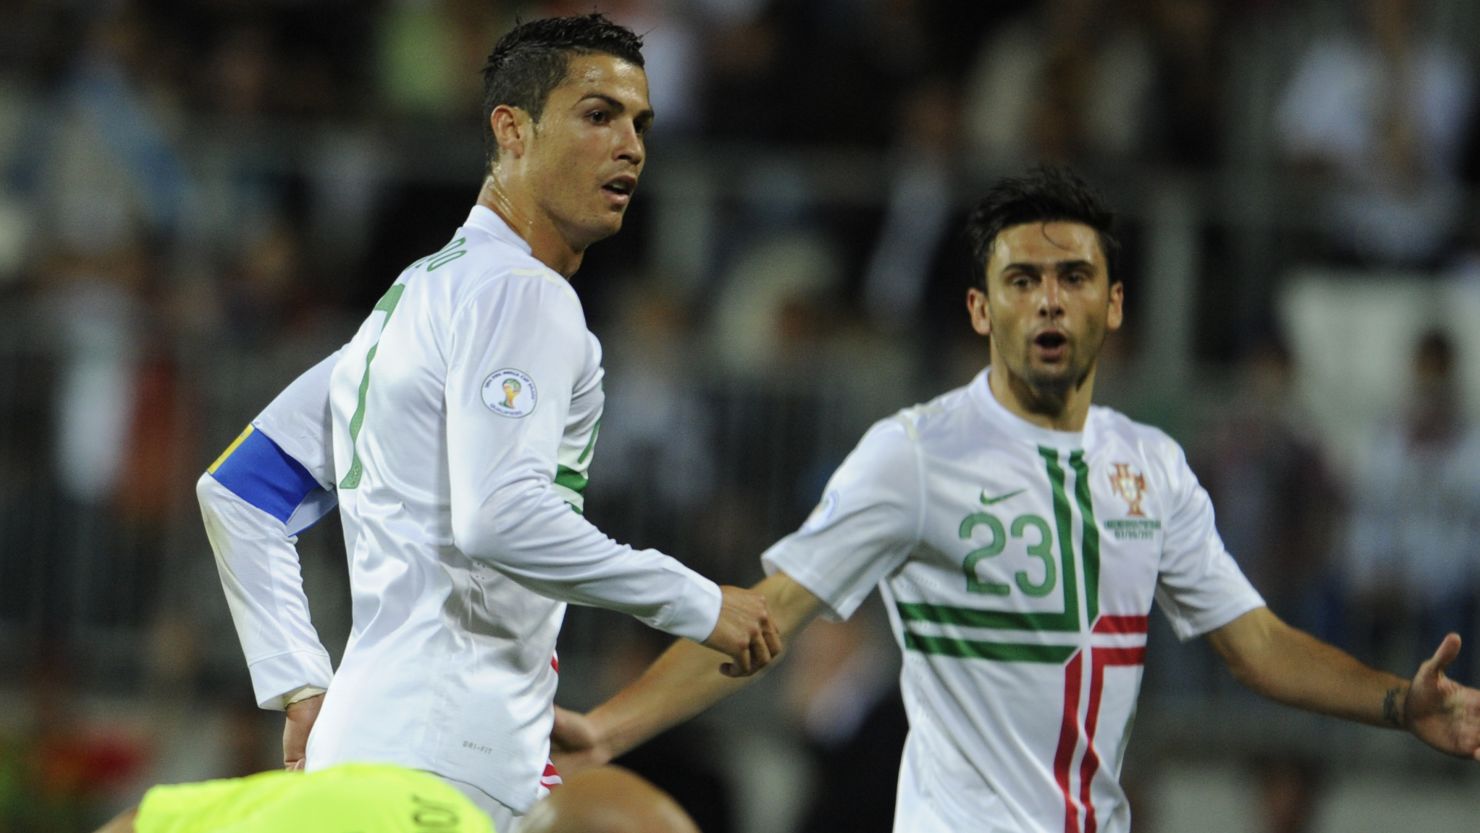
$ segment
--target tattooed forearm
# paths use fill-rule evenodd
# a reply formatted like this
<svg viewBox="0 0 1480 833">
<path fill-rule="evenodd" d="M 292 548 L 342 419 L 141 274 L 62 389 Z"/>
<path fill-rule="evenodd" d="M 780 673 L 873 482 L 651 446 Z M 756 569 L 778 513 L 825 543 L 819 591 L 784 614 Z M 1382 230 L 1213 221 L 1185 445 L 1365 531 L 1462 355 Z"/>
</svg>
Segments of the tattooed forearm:
<svg viewBox="0 0 1480 833">
<path fill-rule="evenodd" d="M 1396 728 L 1403 728 L 1405 724 L 1403 714 L 1404 698 L 1405 693 L 1402 686 L 1395 686 L 1387 691 L 1384 697 L 1382 705 L 1382 716 L 1385 721 Z"/>
</svg>

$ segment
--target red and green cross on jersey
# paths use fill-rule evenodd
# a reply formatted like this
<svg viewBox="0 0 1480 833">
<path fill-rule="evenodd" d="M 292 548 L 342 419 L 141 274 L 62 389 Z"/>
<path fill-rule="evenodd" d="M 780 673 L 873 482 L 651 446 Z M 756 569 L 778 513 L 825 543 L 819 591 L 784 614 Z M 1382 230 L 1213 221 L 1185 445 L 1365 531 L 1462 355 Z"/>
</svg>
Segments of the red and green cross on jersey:
<svg viewBox="0 0 1480 833">
<path fill-rule="evenodd" d="M 973 512 L 960 522 L 959 539 L 982 544 L 966 554 L 962 567 L 968 593 L 1004 599 L 1017 593 L 1037 599 L 1061 589 L 1061 611 L 989 609 L 922 602 L 897 602 L 906 650 L 967 660 L 1058 665 L 1064 667 L 1063 714 L 1053 760 L 1054 777 L 1064 801 L 1066 833 L 1093 833 L 1098 828 L 1090 790 L 1102 762 L 1094 741 L 1099 723 L 1106 668 L 1144 665 L 1148 619 L 1145 614 L 1100 611 L 1100 533 L 1092 502 L 1090 473 L 1082 449 L 1067 453 L 1067 467 L 1073 471 L 1073 490 L 1068 489 L 1063 454 L 1054 448 L 1038 448 L 1052 492 L 1053 521 L 1028 513 L 1005 520 L 992 511 Z M 1010 542 L 1018 542 L 1038 563 L 1011 576 L 1012 583 L 982 579 L 977 565 L 1004 552 Z M 953 626 L 1007 632 L 1009 637 L 986 640 L 918 631 L 931 626 Z M 1075 754 L 1082 743 L 1086 750 L 1079 763 L 1078 791 L 1073 789 L 1071 778 Z M 984 510 L 1018 493 L 996 496 L 980 495 Z M 1052 634 L 1078 635 L 1070 645 L 1052 638 Z M 1079 552 L 1074 545 L 1075 509 L 1079 519 Z M 1139 509 L 1139 494 L 1132 507 Z"/>
</svg>

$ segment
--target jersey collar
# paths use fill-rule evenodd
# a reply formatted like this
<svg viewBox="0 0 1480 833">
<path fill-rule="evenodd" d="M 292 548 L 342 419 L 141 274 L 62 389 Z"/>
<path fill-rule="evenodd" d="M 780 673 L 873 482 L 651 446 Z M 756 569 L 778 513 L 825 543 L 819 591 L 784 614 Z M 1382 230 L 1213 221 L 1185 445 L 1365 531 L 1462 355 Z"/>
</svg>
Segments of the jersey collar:
<svg viewBox="0 0 1480 833">
<path fill-rule="evenodd" d="M 497 213 L 482 205 L 474 204 L 463 227 L 475 228 L 491 235 L 501 241 L 512 245 L 527 254 L 532 254 L 532 249 L 529 243 L 512 229 Z"/>
<path fill-rule="evenodd" d="M 970 395 L 981 413 L 989 422 L 1003 430 L 1011 436 L 1020 438 L 1036 445 L 1068 450 L 1077 450 L 1083 448 L 1085 441 L 1085 431 L 1060 431 L 1044 428 L 1028 422 L 1007 410 L 996 398 L 989 388 L 989 375 L 991 370 L 990 365 L 975 377 L 969 387 Z M 1087 420 L 1086 429 L 1090 426 Z"/>
</svg>

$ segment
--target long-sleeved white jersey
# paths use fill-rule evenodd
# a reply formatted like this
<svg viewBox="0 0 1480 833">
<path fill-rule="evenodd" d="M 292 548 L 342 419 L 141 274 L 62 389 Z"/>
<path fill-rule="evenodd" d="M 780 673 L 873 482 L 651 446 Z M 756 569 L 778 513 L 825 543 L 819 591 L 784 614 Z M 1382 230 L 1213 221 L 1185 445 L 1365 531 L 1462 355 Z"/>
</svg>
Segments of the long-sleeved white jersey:
<svg viewBox="0 0 1480 833">
<path fill-rule="evenodd" d="M 383 761 L 423 769 L 470 784 L 521 813 L 540 796 L 556 682 L 555 642 L 567 602 L 617 609 L 670 634 L 702 641 L 718 621 L 719 587 L 661 553 L 618 545 L 581 517 L 582 496 L 603 408 L 601 350 L 567 281 L 531 256 L 528 245 L 491 211 L 477 206 L 449 244 L 404 270 L 329 370 L 327 419 L 332 428 L 332 469 L 324 466 L 325 364 L 309 371 L 254 421 L 252 433 L 202 480 L 199 491 L 260 703 L 272 707 L 285 692 L 321 680 L 328 664 L 307 620 L 291 539 L 298 505 L 289 510 L 296 488 L 280 499 L 233 468 L 297 470 L 303 484 L 336 488 L 350 567 L 354 629 L 309 741 L 309 769 L 350 761 Z M 293 432 L 318 420 L 314 447 L 294 448 Z M 280 463 L 258 434 L 292 459 Z M 233 466 L 240 455 L 273 463 Z"/>
<path fill-rule="evenodd" d="M 1205 633 L 1262 604 L 1215 532 L 1212 506 L 1174 441 L 1107 408 L 1093 407 L 1082 433 L 1036 428 L 996 402 L 984 371 L 969 385 L 875 424 L 833 476 L 821 502 L 804 526 L 762 556 L 767 572 L 782 570 L 818 596 L 832 617 L 848 617 L 877 584 L 881 589 L 904 660 L 900 678 L 910 727 L 901 767 L 895 833 L 971 830 L 981 833 L 1124 833 L 1130 829 L 1129 809 L 1118 779 L 1142 675 L 1150 607 L 1157 600 L 1180 639 Z"/>
</svg>

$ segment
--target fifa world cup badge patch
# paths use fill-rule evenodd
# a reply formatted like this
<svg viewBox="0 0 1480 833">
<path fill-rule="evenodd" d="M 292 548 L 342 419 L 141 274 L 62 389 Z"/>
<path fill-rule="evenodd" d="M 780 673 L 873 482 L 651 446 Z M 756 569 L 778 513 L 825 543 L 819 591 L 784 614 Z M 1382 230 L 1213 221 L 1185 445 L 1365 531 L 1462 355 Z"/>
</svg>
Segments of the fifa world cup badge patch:
<svg viewBox="0 0 1480 833">
<path fill-rule="evenodd" d="M 481 394 L 484 404 L 496 414 L 513 418 L 521 418 L 533 412 L 537 403 L 537 388 L 531 377 L 522 371 L 514 368 L 506 368 L 494 372 L 487 377 L 482 385 Z"/>
<path fill-rule="evenodd" d="M 826 526 L 831 520 L 838 504 L 838 493 L 834 490 L 828 492 L 802 525 L 801 532 L 814 532 Z"/>
</svg>

